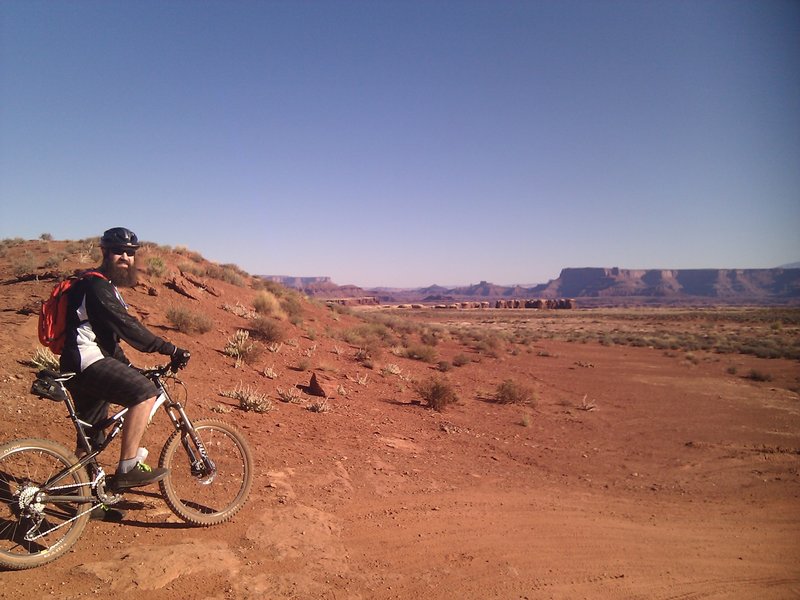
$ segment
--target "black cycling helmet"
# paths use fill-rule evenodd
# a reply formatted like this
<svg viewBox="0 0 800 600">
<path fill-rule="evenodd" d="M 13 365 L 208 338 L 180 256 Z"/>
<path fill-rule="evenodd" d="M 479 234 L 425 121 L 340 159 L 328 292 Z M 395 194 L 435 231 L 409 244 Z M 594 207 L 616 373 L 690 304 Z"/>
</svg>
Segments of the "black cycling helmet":
<svg viewBox="0 0 800 600">
<path fill-rule="evenodd" d="M 105 231 L 100 241 L 100 248 L 125 248 L 134 249 L 139 248 L 138 238 L 135 233 L 124 227 L 116 227 Z"/>
</svg>

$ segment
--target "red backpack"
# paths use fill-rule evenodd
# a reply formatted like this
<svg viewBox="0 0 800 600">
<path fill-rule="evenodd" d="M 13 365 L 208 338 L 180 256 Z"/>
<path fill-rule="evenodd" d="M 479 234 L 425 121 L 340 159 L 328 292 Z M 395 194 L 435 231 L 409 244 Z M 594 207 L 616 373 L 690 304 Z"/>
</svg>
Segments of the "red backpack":
<svg viewBox="0 0 800 600">
<path fill-rule="evenodd" d="M 84 278 L 92 276 L 108 280 L 103 274 L 97 271 L 87 271 L 79 275 L 70 277 L 58 283 L 53 289 L 49 298 L 42 302 L 39 315 L 38 328 L 39 341 L 43 345 L 50 348 L 53 353 L 58 354 L 62 353 L 65 340 L 65 333 L 67 317 L 68 292 L 76 282 Z"/>
</svg>

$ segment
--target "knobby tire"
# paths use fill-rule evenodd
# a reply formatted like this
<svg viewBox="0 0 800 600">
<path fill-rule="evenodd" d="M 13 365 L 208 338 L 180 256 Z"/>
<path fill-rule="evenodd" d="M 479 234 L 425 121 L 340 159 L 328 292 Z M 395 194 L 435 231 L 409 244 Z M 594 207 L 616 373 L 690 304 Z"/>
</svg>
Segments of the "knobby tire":
<svg viewBox="0 0 800 600">
<path fill-rule="evenodd" d="M 205 526 L 215 525 L 229 520 L 240 510 L 246 501 L 252 485 L 253 475 L 252 455 L 244 437 L 236 428 L 224 422 L 212 419 L 206 419 L 194 422 L 194 428 L 205 446 L 209 456 L 216 465 L 217 473 L 212 482 L 206 482 L 191 473 L 190 463 L 181 441 L 181 431 L 175 431 L 166 442 L 159 460 L 159 466 L 170 470 L 169 475 L 158 483 L 169 508 L 183 520 L 196 525 Z M 191 448 L 197 453 L 190 440 Z"/>
<path fill-rule="evenodd" d="M 22 570 L 40 566 L 55 560 L 66 552 L 76 543 L 83 531 L 89 518 L 88 512 L 71 521 L 79 513 L 85 511 L 88 505 L 75 502 L 62 502 L 40 505 L 44 517 L 37 532 L 53 531 L 40 539 L 26 542 L 22 536 L 35 524 L 22 514 L 19 506 L 20 490 L 37 488 L 63 469 L 77 463 L 77 458 L 67 448 L 53 441 L 41 439 L 21 439 L 0 446 L 0 567 L 13 570 Z M 60 496 L 71 495 L 89 495 L 88 476 L 85 469 L 80 469 L 56 483 L 62 490 L 52 492 Z M 64 527 L 52 529 L 64 522 Z"/>
</svg>

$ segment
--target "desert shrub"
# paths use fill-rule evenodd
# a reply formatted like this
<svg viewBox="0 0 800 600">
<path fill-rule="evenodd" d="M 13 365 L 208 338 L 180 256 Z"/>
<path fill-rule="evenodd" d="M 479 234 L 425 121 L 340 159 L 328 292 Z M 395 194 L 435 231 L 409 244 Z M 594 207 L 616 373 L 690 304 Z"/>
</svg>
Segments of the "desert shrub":
<svg viewBox="0 0 800 600">
<path fill-rule="evenodd" d="M 206 274 L 208 277 L 229 283 L 238 287 L 245 287 L 245 280 L 238 270 L 235 269 L 230 266 L 224 266 L 212 264 L 206 268 Z"/>
<path fill-rule="evenodd" d="M 206 276 L 206 270 L 200 266 L 189 263 L 182 263 L 178 265 L 179 272 L 184 273 L 188 273 L 200 277 Z"/>
<path fill-rule="evenodd" d="M 290 319 L 300 317 L 303 315 L 304 310 L 299 295 L 295 292 L 291 292 L 284 295 L 280 300 L 280 305 L 284 312 L 288 315 Z"/>
<path fill-rule="evenodd" d="M 208 316 L 194 312 L 183 307 L 172 307 L 167 310 L 166 316 L 168 320 L 175 328 L 184 333 L 191 334 L 209 332 L 213 327 L 213 321 Z"/>
<path fill-rule="evenodd" d="M 392 332 L 386 325 L 379 323 L 363 323 L 347 329 L 342 332 L 340 337 L 346 342 L 354 345 L 365 346 L 369 343 L 373 343 L 379 345 L 392 342 L 394 338 Z"/>
<path fill-rule="evenodd" d="M 348 315 L 353 314 L 353 311 L 351 307 L 341 304 L 334 302 L 328 304 L 329 309 L 336 315 L 343 315 L 341 314 Z"/>
<path fill-rule="evenodd" d="M 50 233 L 42 233 L 39 237 L 40 240 L 45 241 L 52 241 L 53 237 Z"/>
<path fill-rule="evenodd" d="M 530 405 L 534 404 L 534 393 L 532 389 L 517 383 L 509 378 L 498 385 L 494 398 L 495 402 L 502 404 L 523 404 Z"/>
<path fill-rule="evenodd" d="M 286 318 L 286 315 L 282 309 L 279 300 L 270 292 L 263 290 L 256 293 L 252 303 L 256 312 L 262 315 L 269 316 L 275 316 L 281 318 Z"/>
<path fill-rule="evenodd" d="M 38 369 L 47 369 L 55 371 L 60 371 L 59 359 L 48 347 L 38 347 L 32 358 L 29 362 L 30 365 Z"/>
<path fill-rule="evenodd" d="M 306 408 L 311 412 L 319 413 L 323 413 L 330 412 L 331 408 L 327 398 L 322 399 L 318 399 L 311 402 L 309 404 Z"/>
<path fill-rule="evenodd" d="M 419 324 L 409 319 L 404 318 L 397 315 L 384 314 L 380 313 L 365 313 L 363 318 L 369 322 L 382 324 L 398 335 L 405 336 L 418 332 L 422 328 Z"/>
<path fill-rule="evenodd" d="M 46 259 L 44 263 L 44 267 L 52 269 L 60 265 L 66 257 L 63 253 L 58 253 L 52 255 Z"/>
<path fill-rule="evenodd" d="M 684 358 L 685 358 L 686 361 L 696 365 L 700 363 L 700 359 L 697 356 L 690 352 L 686 354 Z"/>
<path fill-rule="evenodd" d="M 443 410 L 448 405 L 458 402 L 458 397 L 453 387 L 445 378 L 433 377 L 415 384 L 414 388 L 417 394 L 426 402 L 428 406 L 434 410 L 439 411 Z"/>
<path fill-rule="evenodd" d="M 772 375 L 756 369 L 752 369 L 746 377 L 754 381 L 763 382 L 767 382 L 772 381 Z"/>
<path fill-rule="evenodd" d="M 384 376 L 393 375 L 399 375 L 402 373 L 402 369 L 398 365 L 391 363 L 387 363 L 381 371 Z"/>
<path fill-rule="evenodd" d="M 288 289 L 277 282 L 257 277 L 253 282 L 253 288 L 257 290 L 264 290 L 271 293 L 277 297 L 282 297 Z"/>
<path fill-rule="evenodd" d="M 173 251 L 177 254 L 184 256 L 196 263 L 201 263 L 205 261 L 204 257 L 200 253 L 195 251 L 190 250 L 185 246 L 179 245 L 175 246 Z M 169 246 L 166 247 L 169 248 Z"/>
<path fill-rule="evenodd" d="M 382 341 L 377 338 L 365 338 L 360 344 L 355 357 L 357 361 L 362 362 L 366 360 L 375 360 L 382 357 L 384 348 Z"/>
<path fill-rule="evenodd" d="M 420 344 L 415 344 L 408 346 L 405 350 L 405 357 L 429 363 L 436 361 L 436 349 L 431 346 Z"/>
<path fill-rule="evenodd" d="M 225 347 L 223 353 L 236 359 L 235 367 L 238 368 L 244 362 L 249 362 L 257 357 L 258 353 L 256 344 L 249 339 L 249 331 L 239 329 L 232 337 L 228 339 Z"/>
<path fill-rule="evenodd" d="M 147 262 L 147 266 L 146 270 L 148 275 L 156 277 L 160 277 L 163 276 L 166 270 L 166 265 L 161 257 L 150 257 Z"/>
<path fill-rule="evenodd" d="M 273 410 L 272 402 L 265 394 L 253 389 L 250 386 L 244 387 L 240 384 L 234 390 L 226 391 L 219 391 L 220 395 L 238 400 L 240 408 L 247 412 L 265 413 Z"/>
<path fill-rule="evenodd" d="M 437 363 L 437 367 L 440 371 L 444 372 L 448 371 L 452 369 L 452 364 L 448 361 L 442 360 Z"/>
<path fill-rule="evenodd" d="M 432 346 L 436 346 L 440 340 L 439 336 L 436 331 L 429 329 L 425 329 L 420 336 L 421 342 L 426 345 Z"/>
<path fill-rule="evenodd" d="M 294 387 L 290 387 L 284 390 L 278 386 L 277 391 L 279 399 L 284 402 L 292 404 L 299 404 L 305 401 L 301 391 Z"/>
<path fill-rule="evenodd" d="M 477 340 L 474 344 L 473 348 L 480 353 L 485 354 L 488 356 L 496 358 L 498 354 L 501 345 L 501 341 L 499 337 L 494 335 L 489 335 Z"/>
<path fill-rule="evenodd" d="M 32 256 L 26 252 L 25 255 L 16 260 L 12 265 L 12 272 L 17 278 L 31 273 L 37 268 L 35 262 Z"/>
<path fill-rule="evenodd" d="M 245 278 L 249 278 L 251 276 L 248 272 L 237 265 L 232 263 L 226 263 L 221 265 L 223 269 L 234 272 Z"/>
<path fill-rule="evenodd" d="M 274 320 L 263 316 L 258 316 L 250 321 L 250 330 L 254 337 L 267 343 L 278 343 L 284 341 L 285 333 L 282 326 Z"/>
<path fill-rule="evenodd" d="M 460 367 L 470 363 L 470 358 L 463 353 L 455 356 L 452 362 L 453 366 Z"/>
</svg>

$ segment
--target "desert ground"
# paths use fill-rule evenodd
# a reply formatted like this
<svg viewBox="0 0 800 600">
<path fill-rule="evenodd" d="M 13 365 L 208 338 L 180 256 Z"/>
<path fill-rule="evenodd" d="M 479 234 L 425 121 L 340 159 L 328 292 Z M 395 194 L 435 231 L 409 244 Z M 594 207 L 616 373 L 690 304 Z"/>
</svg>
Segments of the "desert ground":
<svg viewBox="0 0 800 600">
<path fill-rule="evenodd" d="M 139 252 L 142 285 L 122 291 L 131 311 L 156 333 L 192 351 L 192 360 L 180 377 L 186 383 L 188 411 L 193 418 L 219 417 L 246 434 L 255 457 L 256 478 L 248 503 L 231 522 L 207 529 L 187 526 L 171 513 L 154 486 L 126 494 L 123 523 L 91 522 L 74 548 L 53 563 L 32 570 L 0 572 L 0 599 L 34 598 L 339 599 L 768 599 L 800 598 L 800 370 L 796 352 L 800 338 L 800 308 L 579 309 L 567 311 L 340 309 L 274 287 L 264 288 L 232 266 L 212 265 L 190 251 L 150 245 Z M 0 252 L 0 441 L 40 436 L 72 446 L 73 435 L 63 406 L 28 394 L 36 369 L 29 362 L 38 349 L 35 308 L 55 283 L 48 274 L 96 265 L 97 251 L 90 241 L 5 241 Z M 459 401 L 433 411 L 417 390 L 432 377 L 450 387 Z M 240 366 L 224 349 L 238 329 L 252 331 L 257 346 Z M 278 301 L 274 308 L 261 307 L 262 320 L 280 327 L 280 342 L 258 341 L 254 306 L 268 294 Z M 154 457 L 169 434 L 164 415 L 158 415 L 145 436 Z M 260 394 L 262 412 L 248 410 L 224 393 L 238 388 Z M 176 308 L 207 319 L 207 331 L 193 331 L 167 315 Z M 301 390 L 316 372 L 329 393 L 327 404 Z M 505 381 L 524 392 L 510 402 L 498 392 Z M 130 353 L 136 365 L 153 365 L 159 357 Z M 117 445 L 103 461 L 113 470 Z M 301 394 L 286 402 L 289 388 Z"/>
</svg>

